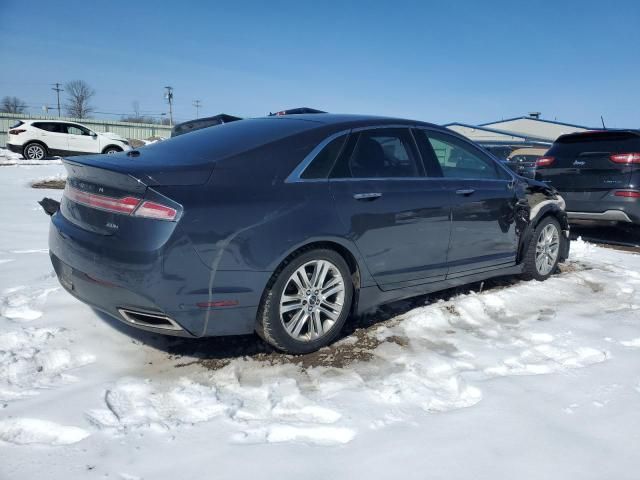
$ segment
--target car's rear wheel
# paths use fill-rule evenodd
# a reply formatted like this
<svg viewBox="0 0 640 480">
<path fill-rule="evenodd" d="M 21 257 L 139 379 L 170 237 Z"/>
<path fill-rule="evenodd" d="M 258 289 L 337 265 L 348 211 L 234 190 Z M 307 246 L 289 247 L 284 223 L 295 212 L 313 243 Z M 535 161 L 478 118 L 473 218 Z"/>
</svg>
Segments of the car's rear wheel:
<svg viewBox="0 0 640 480">
<path fill-rule="evenodd" d="M 106 154 L 113 154 L 118 153 L 122 151 L 120 148 L 116 147 L 107 147 L 109 148 L 105 149 L 103 153 Z"/>
<path fill-rule="evenodd" d="M 303 253 L 289 260 L 276 274 L 264 294 L 258 314 L 257 332 L 265 341 L 280 350 L 296 354 L 309 353 L 327 345 L 337 338 L 349 314 L 353 295 L 353 286 L 349 268 L 343 257 L 333 250 L 323 249 L 314 249 Z"/>
<path fill-rule="evenodd" d="M 528 279 L 535 279 L 541 281 L 547 279 L 556 269 L 559 261 L 561 242 L 561 229 L 557 220 L 552 217 L 545 217 L 536 227 L 531 238 L 525 258 L 524 263 L 523 276 Z"/>
<path fill-rule="evenodd" d="M 38 143 L 28 143 L 23 150 L 23 158 L 30 160 L 40 160 L 45 158 L 47 153 L 46 148 L 42 145 Z"/>
</svg>

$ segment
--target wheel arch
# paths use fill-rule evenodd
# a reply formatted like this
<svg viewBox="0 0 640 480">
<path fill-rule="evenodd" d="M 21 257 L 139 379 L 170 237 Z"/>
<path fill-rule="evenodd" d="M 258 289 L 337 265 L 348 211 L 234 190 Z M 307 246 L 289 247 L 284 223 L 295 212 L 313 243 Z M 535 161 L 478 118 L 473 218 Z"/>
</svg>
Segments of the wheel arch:
<svg viewBox="0 0 640 480">
<path fill-rule="evenodd" d="M 103 154 L 109 149 L 115 149 L 121 152 L 123 151 L 122 147 L 119 146 L 114 144 L 109 144 L 102 149 L 101 153 Z"/>
<path fill-rule="evenodd" d="M 564 248 L 561 248 L 560 259 L 563 262 L 568 256 L 568 249 L 569 240 L 568 236 L 569 228 L 568 218 L 566 212 L 559 201 L 554 201 L 541 206 L 530 221 L 528 226 L 521 239 L 518 254 L 518 262 L 521 262 L 525 257 L 530 244 L 530 239 L 538 225 L 547 217 L 552 217 L 559 222 L 562 232 L 561 238 Z"/>
<path fill-rule="evenodd" d="M 351 312 L 356 312 L 359 297 L 359 293 L 362 286 L 372 282 L 367 269 L 355 245 L 347 240 L 340 238 L 329 237 L 331 238 L 322 238 L 310 239 L 303 243 L 292 247 L 274 263 L 276 264 L 272 274 L 264 288 L 263 295 L 275 281 L 279 272 L 285 267 L 288 262 L 302 253 L 315 249 L 327 249 L 332 250 L 341 255 L 349 267 L 354 288 Z"/>
</svg>

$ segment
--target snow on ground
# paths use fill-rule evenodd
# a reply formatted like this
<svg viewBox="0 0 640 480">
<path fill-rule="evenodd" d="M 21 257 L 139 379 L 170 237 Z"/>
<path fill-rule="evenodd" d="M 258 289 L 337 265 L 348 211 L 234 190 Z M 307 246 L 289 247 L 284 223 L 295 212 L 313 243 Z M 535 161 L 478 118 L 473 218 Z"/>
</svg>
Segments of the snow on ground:
<svg viewBox="0 0 640 480">
<path fill-rule="evenodd" d="M 640 256 L 573 241 L 571 261 L 548 282 L 489 282 L 481 293 L 477 285 L 459 294 L 432 296 L 429 303 L 399 302 L 366 329 L 359 329 L 336 345 L 308 357 L 292 357 L 275 353 L 256 353 L 257 339 L 174 340 L 131 330 L 79 303 L 58 286 L 46 253 L 48 220 L 35 201 L 45 196 L 59 198 L 61 191 L 29 189 L 31 181 L 63 174 L 61 165 L 0 167 L 0 188 L 4 208 L 0 213 L 4 231 L 0 243 L 0 478 L 203 478 L 250 478 L 261 477 L 346 478 L 637 478 L 640 462 L 636 453 L 640 432 Z"/>
<path fill-rule="evenodd" d="M 21 154 L 15 153 L 5 148 L 0 148 L 0 166 L 17 165 L 49 165 L 54 164 L 61 165 L 62 163 L 60 157 L 54 157 L 50 159 L 38 160 L 28 160 L 24 158 Z"/>
</svg>

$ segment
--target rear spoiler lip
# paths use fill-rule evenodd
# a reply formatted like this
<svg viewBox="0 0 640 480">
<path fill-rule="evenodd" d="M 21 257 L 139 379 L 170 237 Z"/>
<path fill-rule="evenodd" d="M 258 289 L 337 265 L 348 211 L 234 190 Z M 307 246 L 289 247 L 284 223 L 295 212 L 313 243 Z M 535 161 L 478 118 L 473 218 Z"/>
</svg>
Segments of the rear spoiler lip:
<svg viewBox="0 0 640 480">
<path fill-rule="evenodd" d="M 62 159 L 69 176 L 77 176 L 91 182 L 90 174 L 96 175 L 99 170 L 101 178 L 107 171 L 107 177 L 129 177 L 129 181 L 125 181 L 121 178 L 117 182 L 137 192 L 148 187 L 161 186 L 190 186 L 207 184 L 213 172 L 216 162 L 206 162 L 190 165 L 173 164 L 163 165 L 135 164 L 137 157 L 131 158 L 118 155 L 108 155 L 110 162 L 105 162 L 104 155 L 95 155 Z M 122 163 L 113 162 L 113 156 L 122 159 Z"/>
<path fill-rule="evenodd" d="M 74 178 L 87 181 L 89 183 L 96 184 L 96 177 L 100 178 L 99 183 L 106 186 L 134 193 L 143 194 L 146 190 L 148 185 L 138 178 L 129 173 L 105 168 L 85 162 L 80 162 L 63 158 L 62 160 L 67 172 L 69 178 Z"/>
</svg>

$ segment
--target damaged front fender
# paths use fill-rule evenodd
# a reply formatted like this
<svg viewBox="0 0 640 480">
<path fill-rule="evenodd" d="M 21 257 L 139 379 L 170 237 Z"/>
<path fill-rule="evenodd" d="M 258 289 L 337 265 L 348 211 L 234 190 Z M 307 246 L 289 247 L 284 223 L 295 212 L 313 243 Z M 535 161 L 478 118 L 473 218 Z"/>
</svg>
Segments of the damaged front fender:
<svg viewBox="0 0 640 480">
<path fill-rule="evenodd" d="M 518 201 L 516 207 L 516 231 L 519 237 L 518 263 L 524 258 L 532 236 L 537 226 L 544 217 L 551 215 L 558 221 L 562 230 L 559 261 L 563 262 L 568 258 L 570 246 L 570 234 L 565 202 L 561 195 L 552 187 L 532 179 L 520 178 L 517 187 Z"/>
</svg>

